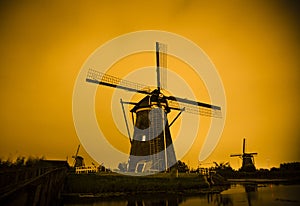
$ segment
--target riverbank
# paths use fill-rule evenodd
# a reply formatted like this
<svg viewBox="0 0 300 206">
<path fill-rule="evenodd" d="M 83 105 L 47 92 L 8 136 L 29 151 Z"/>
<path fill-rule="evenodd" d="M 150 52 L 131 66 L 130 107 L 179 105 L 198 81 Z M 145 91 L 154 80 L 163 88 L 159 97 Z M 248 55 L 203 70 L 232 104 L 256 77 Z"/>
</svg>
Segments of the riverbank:
<svg viewBox="0 0 300 206">
<path fill-rule="evenodd" d="M 83 199 L 108 198 L 123 197 L 143 194 L 143 195 L 147 194 L 151 195 L 156 194 L 180 194 L 185 195 L 189 194 L 192 195 L 208 193 L 219 193 L 228 188 L 228 182 L 224 180 L 221 176 L 215 175 L 213 178 L 213 184 L 211 184 L 207 181 L 206 177 L 198 174 L 193 174 L 179 173 L 177 177 L 169 173 L 162 173 L 145 176 L 130 176 L 114 173 L 98 173 L 94 174 L 69 174 L 66 179 L 62 196 L 65 199 Z"/>
<path fill-rule="evenodd" d="M 294 183 L 294 181 L 287 179 L 260 179 L 252 178 L 249 178 L 245 179 L 228 179 L 226 180 L 230 183 L 262 183 L 260 184 L 269 183 Z"/>
<path fill-rule="evenodd" d="M 242 172 L 236 171 L 229 173 L 225 173 L 221 174 L 228 182 L 233 183 L 274 183 L 295 184 L 299 184 L 300 182 L 300 171 L 277 171 L 257 170 L 259 171 L 251 172 Z"/>
</svg>

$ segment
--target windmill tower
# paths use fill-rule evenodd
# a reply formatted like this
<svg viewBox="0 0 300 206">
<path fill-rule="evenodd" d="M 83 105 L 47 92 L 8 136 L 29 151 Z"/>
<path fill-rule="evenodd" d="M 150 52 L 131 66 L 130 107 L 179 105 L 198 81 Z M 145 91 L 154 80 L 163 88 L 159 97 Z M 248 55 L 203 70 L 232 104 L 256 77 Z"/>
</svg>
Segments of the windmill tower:
<svg viewBox="0 0 300 206">
<path fill-rule="evenodd" d="M 72 156 L 73 160 L 74 158 L 73 166 L 74 168 L 78 167 L 85 166 L 84 162 L 84 158 L 78 155 L 80 147 L 80 145 L 78 145 L 78 147 L 76 151 L 75 155 Z"/>
<path fill-rule="evenodd" d="M 243 142 L 243 149 L 242 154 L 233 154 L 229 156 L 232 157 L 240 157 L 242 160 L 242 167 L 240 169 L 241 171 L 250 172 L 255 171 L 256 169 L 254 163 L 254 155 L 256 155 L 259 153 L 247 153 L 245 152 L 246 144 L 246 140 L 244 137 Z"/>
<path fill-rule="evenodd" d="M 86 82 L 93 83 L 106 86 L 147 95 L 138 102 L 126 102 L 121 99 L 121 103 L 131 146 L 128 164 L 128 172 L 160 171 L 165 171 L 177 162 L 174 148 L 172 142 L 170 127 L 176 120 L 180 116 L 183 111 L 199 115 L 203 115 L 211 117 L 221 117 L 221 107 L 195 101 L 173 96 L 168 96 L 163 93 L 164 79 L 163 71 L 167 68 L 166 63 L 166 45 L 156 42 L 156 88 L 152 89 L 148 85 L 139 84 L 125 80 L 91 69 L 89 70 L 86 78 Z M 133 138 L 130 134 L 123 104 L 129 104 L 133 106 L 131 111 L 134 127 Z M 170 123 L 167 116 L 172 110 L 178 112 L 177 116 Z"/>
</svg>

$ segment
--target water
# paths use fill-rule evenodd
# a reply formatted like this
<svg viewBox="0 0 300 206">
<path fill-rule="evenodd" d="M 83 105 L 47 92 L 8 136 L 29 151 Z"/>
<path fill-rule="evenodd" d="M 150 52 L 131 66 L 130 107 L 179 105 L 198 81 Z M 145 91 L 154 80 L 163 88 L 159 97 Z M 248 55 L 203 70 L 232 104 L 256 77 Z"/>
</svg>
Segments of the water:
<svg viewBox="0 0 300 206">
<path fill-rule="evenodd" d="M 152 206 L 156 205 L 175 206 L 196 206 L 200 205 L 205 206 L 230 206 L 234 205 L 239 206 L 267 206 L 265 205 L 280 206 L 295 206 L 300 205 L 300 185 L 287 185 L 265 184 L 232 184 L 230 189 L 224 191 L 220 194 L 206 194 L 195 196 L 163 195 L 165 194 L 153 195 L 133 196 L 125 198 L 119 199 L 102 200 L 100 199 L 93 200 L 86 199 L 80 203 L 65 203 L 66 206 Z"/>
</svg>

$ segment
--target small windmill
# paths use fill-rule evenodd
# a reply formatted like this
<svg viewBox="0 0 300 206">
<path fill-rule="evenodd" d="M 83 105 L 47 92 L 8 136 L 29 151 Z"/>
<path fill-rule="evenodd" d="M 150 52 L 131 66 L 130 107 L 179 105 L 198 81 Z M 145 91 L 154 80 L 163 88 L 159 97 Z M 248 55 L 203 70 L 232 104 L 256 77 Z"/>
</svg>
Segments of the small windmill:
<svg viewBox="0 0 300 206">
<path fill-rule="evenodd" d="M 73 160 L 74 158 L 73 166 L 74 168 L 77 167 L 85 166 L 84 162 L 84 158 L 78 155 L 80 147 L 80 145 L 78 145 L 78 147 L 76 151 L 75 155 L 72 156 Z"/>
<path fill-rule="evenodd" d="M 246 140 L 244 137 L 243 142 L 243 153 L 241 154 L 233 154 L 229 156 L 232 157 L 240 157 L 242 160 L 242 167 L 239 169 L 242 171 L 251 172 L 256 170 L 254 163 L 254 155 L 256 155 L 259 153 L 247 153 L 245 152 L 246 144 Z"/>
<path fill-rule="evenodd" d="M 153 170 L 160 171 L 166 170 L 172 166 L 177 162 L 171 136 L 170 127 L 180 115 L 184 111 L 190 113 L 212 117 L 221 117 L 221 107 L 209 104 L 173 96 L 168 96 L 164 94 L 164 79 L 166 76 L 163 72 L 167 68 L 166 63 L 167 49 L 166 45 L 158 42 L 156 42 L 156 79 L 157 83 L 156 87 L 151 89 L 149 86 L 128 81 L 91 69 L 87 72 L 86 82 L 93 83 L 106 86 L 147 95 L 138 102 L 128 102 L 121 100 L 122 107 L 127 129 L 128 135 L 131 145 L 130 154 L 128 164 L 128 171 L 133 172 L 140 172 Z M 123 104 L 128 104 L 133 105 L 132 109 L 130 110 L 134 126 L 133 138 L 130 134 Z M 178 111 L 177 116 L 169 123 L 167 116 L 172 110 Z"/>
</svg>

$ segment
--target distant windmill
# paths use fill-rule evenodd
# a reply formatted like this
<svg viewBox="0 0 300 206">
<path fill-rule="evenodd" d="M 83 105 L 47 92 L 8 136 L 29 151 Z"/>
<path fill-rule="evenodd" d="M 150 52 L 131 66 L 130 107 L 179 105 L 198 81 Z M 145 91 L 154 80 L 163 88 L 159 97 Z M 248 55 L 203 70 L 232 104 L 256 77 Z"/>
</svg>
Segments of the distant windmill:
<svg viewBox="0 0 300 206">
<path fill-rule="evenodd" d="M 246 153 L 245 150 L 246 144 L 246 140 L 244 137 L 243 142 L 243 153 L 241 154 L 233 154 L 229 156 L 232 157 L 240 157 L 242 160 L 242 167 L 240 169 L 241 171 L 252 172 L 250 171 L 255 171 L 256 169 L 254 163 L 254 157 L 252 156 L 259 154 L 257 153 Z"/>
<path fill-rule="evenodd" d="M 84 162 L 84 158 L 78 155 L 80 147 L 80 146 L 79 144 L 76 152 L 75 155 L 72 156 L 73 160 L 74 158 L 73 166 L 74 168 L 77 167 L 85 166 Z"/>
<path fill-rule="evenodd" d="M 138 102 L 126 102 L 121 99 L 122 108 L 125 119 L 128 134 L 131 145 L 130 155 L 128 163 L 128 171 L 133 172 L 140 172 L 153 170 L 162 171 L 166 170 L 172 166 L 177 162 L 171 136 L 170 127 L 184 110 L 185 112 L 213 117 L 221 117 L 221 107 L 173 96 L 166 96 L 163 92 L 164 81 L 163 69 L 166 69 L 166 45 L 156 42 L 156 77 L 157 83 L 156 87 L 151 89 L 149 86 L 128 81 L 106 74 L 97 71 L 92 69 L 89 69 L 86 80 L 88 82 L 138 93 L 147 95 Z M 133 124 L 135 125 L 133 136 L 132 138 L 130 134 L 123 104 L 129 104 L 134 106 L 130 111 L 132 115 Z M 178 112 L 177 116 L 169 123 L 167 115 L 172 110 L 177 110 Z"/>
</svg>

